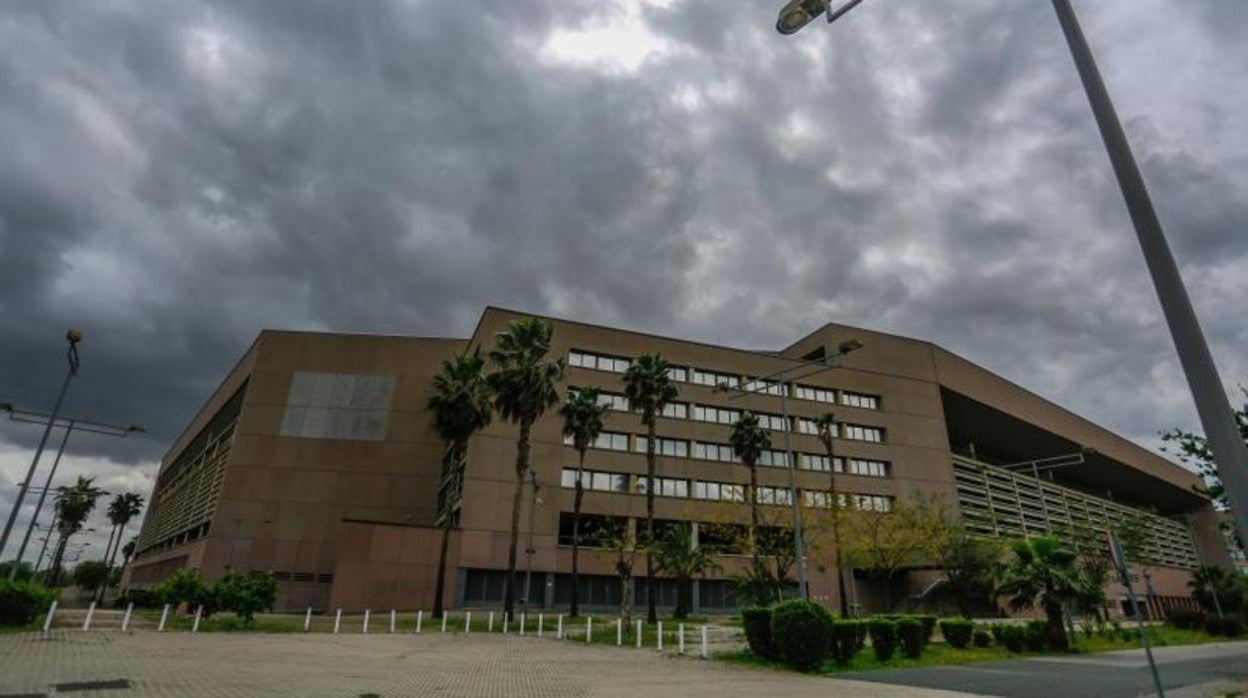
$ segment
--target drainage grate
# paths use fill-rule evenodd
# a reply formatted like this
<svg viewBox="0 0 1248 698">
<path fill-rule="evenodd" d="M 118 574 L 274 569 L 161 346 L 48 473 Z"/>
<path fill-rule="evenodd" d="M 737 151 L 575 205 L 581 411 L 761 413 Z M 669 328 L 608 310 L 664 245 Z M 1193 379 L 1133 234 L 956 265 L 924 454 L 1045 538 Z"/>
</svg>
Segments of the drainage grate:
<svg viewBox="0 0 1248 698">
<path fill-rule="evenodd" d="M 83 691 L 110 690 L 128 689 L 132 687 L 131 681 L 124 679 L 114 679 L 114 680 L 71 682 L 67 683 L 55 684 L 54 688 L 57 693 L 63 693 Z"/>
</svg>

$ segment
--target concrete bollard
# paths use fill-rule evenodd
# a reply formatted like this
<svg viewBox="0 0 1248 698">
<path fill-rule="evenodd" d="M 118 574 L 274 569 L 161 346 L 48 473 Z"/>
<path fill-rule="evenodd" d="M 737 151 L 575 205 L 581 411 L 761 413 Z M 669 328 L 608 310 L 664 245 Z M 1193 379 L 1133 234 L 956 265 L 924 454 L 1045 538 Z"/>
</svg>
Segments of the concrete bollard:
<svg viewBox="0 0 1248 698">
<path fill-rule="evenodd" d="M 132 613 L 134 605 L 133 603 L 128 603 L 126 611 L 122 623 L 121 630 L 123 633 L 128 631 L 128 628 Z"/>
<path fill-rule="evenodd" d="M 704 624 L 701 628 L 701 658 L 708 658 L 708 628 Z"/>
<path fill-rule="evenodd" d="M 527 615 L 526 613 L 522 613 L 520 617 L 519 635 L 522 636 L 525 634 L 526 617 Z"/>
<path fill-rule="evenodd" d="M 537 637 L 541 638 L 543 635 L 543 628 L 544 614 L 539 613 L 538 620 L 537 633 Z"/>
<path fill-rule="evenodd" d="M 310 631 L 310 623 L 311 619 L 312 607 L 309 605 L 306 610 L 303 628 L 304 633 Z"/>
<path fill-rule="evenodd" d="M 657 621 L 657 649 L 661 651 L 663 648 L 663 628 L 662 621 Z"/>
<path fill-rule="evenodd" d="M 559 614 L 557 620 L 557 630 L 556 639 L 563 639 L 563 614 Z"/>
<path fill-rule="evenodd" d="M 390 612 L 389 623 L 389 633 L 394 634 L 396 630 L 396 612 L 393 608 Z"/>
<path fill-rule="evenodd" d="M 163 632 L 165 628 L 168 615 L 170 608 L 170 604 L 164 604 L 161 617 L 159 623 L 157 631 L 159 632 Z"/>
<path fill-rule="evenodd" d="M 57 609 L 58 604 L 57 600 L 53 600 L 48 610 L 43 627 L 43 631 L 45 634 L 49 632 L 54 615 Z M 162 628 L 163 626 L 163 616 L 162 618 Z"/>
<path fill-rule="evenodd" d="M 503 633 L 504 635 L 508 634 L 509 626 L 510 614 L 505 612 L 503 618 Z"/>
<path fill-rule="evenodd" d="M 200 623 L 202 616 L 203 606 L 200 604 L 197 608 L 194 620 L 192 629 L 192 633 L 197 633 Z"/>
<path fill-rule="evenodd" d="M 469 634 L 471 625 L 471 612 L 466 612 L 465 617 L 464 634 Z"/>
<path fill-rule="evenodd" d="M 93 600 L 89 605 L 83 624 L 82 629 L 84 632 L 89 630 L 90 626 L 96 606 L 96 604 Z"/>
<path fill-rule="evenodd" d="M 342 609 L 338 608 L 336 611 L 335 622 L 334 621 L 333 634 L 339 634 L 342 613 Z"/>
<path fill-rule="evenodd" d="M 617 619 L 617 646 L 622 646 L 622 617 Z"/>
<path fill-rule="evenodd" d="M 370 610 L 366 608 L 362 624 L 362 633 L 367 635 L 368 630 L 370 615 Z"/>
<path fill-rule="evenodd" d="M 641 648 L 643 635 L 642 631 L 643 627 L 643 623 L 640 619 L 636 621 L 635 644 L 636 648 Z"/>
<path fill-rule="evenodd" d="M 685 649 L 685 645 L 684 624 L 682 623 L 678 625 L 678 653 L 684 654 Z"/>
<path fill-rule="evenodd" d="M 423 610 L 418 610 L 415 633 L 419 634 L 421 632 L 423 617 Z"/>
<path fill-rule="evenodd" d="M 586 618 L 586 633 L 585 640 L 586 644 L 590 644 L 592 640 L 592 623 L 593 619 L 591 615 Z"/>
<path fill-rule="evenodd" d="M 444 610 L 441 619 L 441 628 L 440 632 L 444 634 L 446 630 L 449 613 Z"/>
<path fill-rule="evenodd" d="M 488 623 L 487 632 L 492 634 L 494 626 L 494 611 L 490 611 L 488 614 Z"/>
</svg>

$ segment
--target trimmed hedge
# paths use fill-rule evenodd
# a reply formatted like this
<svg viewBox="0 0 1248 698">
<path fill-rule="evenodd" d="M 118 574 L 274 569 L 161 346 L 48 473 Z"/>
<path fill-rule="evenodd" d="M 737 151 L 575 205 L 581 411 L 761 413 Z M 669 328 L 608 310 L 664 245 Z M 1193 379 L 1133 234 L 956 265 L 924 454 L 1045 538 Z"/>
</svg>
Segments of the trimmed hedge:
<svg viewBox="0 0 1248 698">
<path fill-rule="evenodd" d="M 911 659 L 915 659 L 921 656 L 926 642 L 926 638 L 923 623 L 918 618 L 910 617 L 905 617 L 896 622 L 898 640 L 904 656 Z"/>
<path fill-rule="evenodd" d="M 780 603 L 772 608 L 771 638 L 779 658 L 794 669 L 801 671 L 811 671 L 818 668 L 829 653 L 833 624 L 832 614 L 822 605 L 802 599 L 795 599 Z"/>
<path fill-rule="evenodd" d="M 1170 611 L 1167 615 L 1167 622 L 1177 628 L 1194 630 L 1203 628 L 1206 617 L 1206 615 L 1203 611 L 1191 609 L 1176 608 Z"/>
<path fill-rule="evenodd" d="M 1015 625 L 994 625 L 992 632 L 997 637 L 998 643 L 1006 647 L 1007 650 L 1012 653 L 1022 653 L 1027 644 L 1028 634 L 1025 626 Z"/>
<path fill-rule="evenodd" d="M 924 634 L 924 645 L 930 644 L 931 640 L 933 639 L 934 633 L 938 623 L 938 618 L 934 615 L 923 614 L 914 616 L 922 623 Z"/>
<path fill-rule="evenodd" d="M 1238 618 L 1231 615 L 1220 617 L 1215 614 L 1209 614 L 1204 619 L 1203 627 L 1205 632 L 1210 635 L 1219 635 L 1227 637 L 1236 637 L 1243 634 L 1244 630 L 1243 622 Z"/>
<path fill-rule="evenodd" d="M 1025 638 L 1025 645 L 1028 650 L 1039 652 L 1048 649 L 1049 641 L 1049 636 L 1048 623 L 1043 620 L 1031 620 L 1024 626 Z"/>
<path fill-rule="evenodd" d="M 47 588 L 37 582 L 25 581 L 15 581 L 11 582 L 6 579 L 0 579 L 0 626 L 23 626 L 31 624 L 37 617 L 47 609 L 58 594 L 58 590 Z"/>
<path fill-rule="evenodd" d="M 864 637 L 866 622 L 855 620 L 840 619 L 833 622 L 831 636 L 831 646 L 832 656 L 838 664 L 845 665 L 851 662 L 853 658 L 864 646 Z"/>
<path fill-rule="evenodd" d="M 965 649 L 970 645 L 974 628 L 973 623 L 966 619 L 946 619 L 940 621 L 941 632 L 948 644 L 955 649 Z"/>
<path fill-rule="evenodd" d="M 870 637 L 873 651 L 878 661 L 887 661 L 891 659 L 897 647 L 897 623 L 883 618 L 875 618 L 868 621 L 868 633 Z"/>
<path fill-rule="evenodd" d="M 771 629 L 772 619 L 772 607 L 747 607 L 742 610 L 743 624 L 749 648 L 752 654 L 762 659 L 773 660 L 777 659 L 777 654 L 772 639 Z"/>
<path fill-rule="evenodd" d="M 976 647 L 984 648 L 989 646 L 993 643 L 993 638 L 989 631 L 981 627 L 976 627 L 973 632 L 973 642 Z"/>
</svg>

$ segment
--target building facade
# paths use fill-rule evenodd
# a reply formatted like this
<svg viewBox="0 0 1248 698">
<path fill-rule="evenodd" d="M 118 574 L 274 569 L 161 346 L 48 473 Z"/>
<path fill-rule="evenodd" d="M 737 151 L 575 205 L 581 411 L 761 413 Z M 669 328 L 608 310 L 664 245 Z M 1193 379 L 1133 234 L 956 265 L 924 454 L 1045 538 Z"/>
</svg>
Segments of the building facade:
<svg viewBox="0 0 1248 698">
<path fill-rule="evenodd" d="M 732 532 L 747 521 L 748 470 L 735 459 L 728 441 L 730 425 L 745 409 L 757 414 L 772 432 L 772 446 L 760 460 L 758 497 L 766 522 L 787 523 L 794 490 L 804 508 L 825 507 L 833 473 L 843 504 L 882 511 L 919 493 L 947 502 L 973 533 L 1010 539 L 1080 527 L 1098 531 L 1130 517 L 1147 527 L 1153 611 L 1188 603 L 1187 574 L 1200 563 L 1229 561 L 1209 499 L 1195 493 L 1196 475 L 929 342 L 831 324 L 778 351 L 749 351 L 549 318 L 555 330 L 551 355 L 568 363 L 560 392 L 595 386 L 609 405 L 603 434 L 586 455 L 584 513 L 587 522 L 635 530 L 645 520 L 646 430 L 623 396 L 622 373 L 639 354 L 660 353 L 672 365 L 679 396 L 657 421 L 656 521 L 692 522 L 699 545 L 711 546 L 722 569 L 696 584 L 695 603 L 704 612 L 733 608 L 733 581 L 746 562 Z M 280 609 L 430 608 L 436 580 L 439 511 L 451 506 L 455 522 L 445 588 L 450 607 L 500 603 L 507 560 L 515 476 L 516 425 L 497 419 L 472 439 L 461 497 L 449 502 L 441 491 L 443 447 L 426 407 L 432 380 L 444 361 L 470 348 L 492 349 L 495 335 L 524 314 L 488 307 L 469 339 L 421 338 L 264 331 L 164 457 L 124 586 L 151 587 L 182 566 L 213 579 L 231 571 L 271 571 L 278 580 Z M 564 436 L 554 408 L 533 426 L 531 460 L 536 486 L 526 481 L 521 513 L 520 591 L 533 607 L 565 607 L 571 594 L 571 519 L 577 455 Z M 614 608 L 620 596 L 614 551 L 595 548 L 591 539 L 580 557 L 582 604 Z M 818 556 L 829 554 L 825 543 L 809 559 L 811 597 L 838 604 L 837 579 Z M 912 599 L 931 588 L 940 571 L 920 565 L 905 575 L 901 597 Z M 881 590 L 851 572 L 848 587 L 853 602 L 871 611 L 881 607 Z M 829 410 L 837 416 L 835 458 L 829 461 L 813 420 Z M 662 605 L 673 605 L 676 590 L 662 578 L 655 581 Z M 825 363 L 849 339 L 863 344 L 851 354 Z M 1110 586 L 1111 599 L 1125 597 L 1125 590 Z M 635 566 L 643 586 L 645 565 Z"/>
</svg>

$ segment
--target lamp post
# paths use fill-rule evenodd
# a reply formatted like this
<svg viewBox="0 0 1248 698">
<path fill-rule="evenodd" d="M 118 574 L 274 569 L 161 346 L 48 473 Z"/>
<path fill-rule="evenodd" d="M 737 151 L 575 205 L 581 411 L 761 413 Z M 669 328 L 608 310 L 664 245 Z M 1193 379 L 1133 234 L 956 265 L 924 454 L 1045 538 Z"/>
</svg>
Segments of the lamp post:
<svg viewBox="0 0 1248 698">
<path fill-rule="evenodd" d="M 778 395 L 785 424 L 784 436 L 791 504 L 794 550 L 799 580 L 799 597 L 809 598 L 808 576 L 805 558 L 805 546 L 796 481 L 796 456 L 792 448 L 790 435 L 794 425 L 787 410 L 787 387 L 785 383 L 841 367 L 841 363 L 830 364 L 827 357 L 820 361 L 811 361 L 779 357 L 797 364 L 753 381 L 759 386 L 751 390 L 736 388 L 723 383 L 716 385 L 714 391 L 732 393 L 728 400 L 733 400 L 749 395 L 766 393 L 778 383 L 781 389 Z M 838 346 L 838 352 L 833 358 L 840 359 L 863 346 L 859 340 L 852 339 L 841 342 Z M 799 375 L 791 375 L 799 370 L 813 367 L 813 370 Z M 749 495 L 757 498 L 757 492 Z"/>
<path fill-rule="evenodd" d="M 54 426 L 62 426 L 65 431 L 52 466 L 49 472 L 15 559 L 15 566 L 10 573 L 10 580 L 14 579 L 16 564 L 20 564 L 51 486 L 71 432 L 75 430 L 124 438 L 131 433 L 139 433 L 147 431 L 142 424 L 133 424 L 124 427 L 75 418 L 68 418 L 57 421 L 51 415 L 14 409 L 10 403 L 0 404 L 0 409 L 8 412 L 10 420 L 33 423 L 45 423 L 56 422 Z"/>
<path fill-rule="evenodd" d="M 1248 541 L 1248 450 L 1236 425 L 1231 407 L 1186 289 L 1117 114 L 1069 0 L 1051 0 L 1113 167 L 1183 369 L 1220 478 L 1233 512 L 1241 540 Z M 792 0 L 781 9 L 776 28 L 781 34 L 793 34 L 824 12 L 830 24 L 863 1 L 851 0 L 833 8 L 829 0 Z"/>
<path fill-rule="evenodd" d="M 68 370 L 64 379 L 31 464 L 21 485 L 17 496 L 0 538 L 0 555 L 6 547 L 11 532 L 34 474 L 36 467 L 45 447 L 56 418 L 59 412 L 71 380 L 78 370 L 80 365 L 77 347 L 83 336 L 78 330 L 69 329 L 65 335 L 69 345 L 67 352 Z"/>
</svg>

